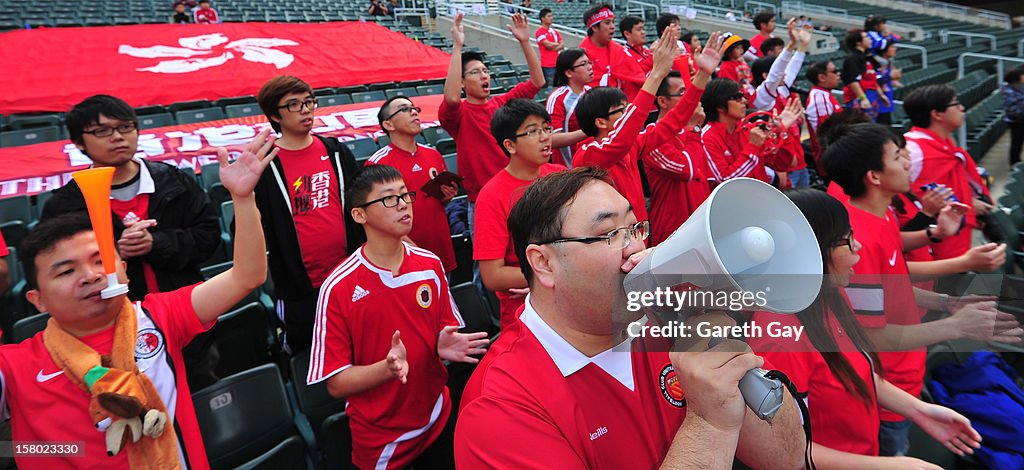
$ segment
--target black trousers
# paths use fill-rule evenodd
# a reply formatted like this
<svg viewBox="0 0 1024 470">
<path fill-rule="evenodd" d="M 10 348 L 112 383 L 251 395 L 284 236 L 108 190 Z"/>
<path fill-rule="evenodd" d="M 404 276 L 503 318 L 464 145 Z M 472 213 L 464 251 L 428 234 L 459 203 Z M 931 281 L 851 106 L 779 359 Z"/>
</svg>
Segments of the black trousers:
<svg viewBox="0 0 1024 470">
<path fill-rule="evenodd" d="M 1011 136 L 1011 143 L 1009 152 L 1009 156 L 1010 166 L 1021 161 L 1022 144 L 1024 144 L 1024 122 L 1017 122 L 1015 123 L 1009 123 L 1009 125 Z"/>
</svg>

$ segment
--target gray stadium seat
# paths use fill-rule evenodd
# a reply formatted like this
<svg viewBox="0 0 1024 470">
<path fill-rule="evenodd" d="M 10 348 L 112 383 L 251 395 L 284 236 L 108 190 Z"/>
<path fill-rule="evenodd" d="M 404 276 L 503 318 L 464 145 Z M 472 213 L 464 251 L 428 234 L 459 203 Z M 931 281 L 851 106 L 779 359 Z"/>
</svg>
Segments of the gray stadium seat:
<svg viewBox="0 0 1024 470">
<path fill-rule="evenodd" d="M 217 120 L 226 118 L 221 108 L 211 108 L 192 109 L 175 112 L 175 118 L 179 124 L 184 124 L 197 123 Z"/>
</svg>

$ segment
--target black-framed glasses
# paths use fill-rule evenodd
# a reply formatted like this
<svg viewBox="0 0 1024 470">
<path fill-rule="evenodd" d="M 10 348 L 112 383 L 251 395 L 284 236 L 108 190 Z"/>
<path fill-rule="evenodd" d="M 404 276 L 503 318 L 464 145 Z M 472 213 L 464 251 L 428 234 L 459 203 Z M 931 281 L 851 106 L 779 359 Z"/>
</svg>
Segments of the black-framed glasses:
<svg viewBox="0 0 1024 470">
<path fill-rule="evenodd" d="M 833 247 L 840 247 L 845 246 L 849 248 L 851 252 L 854 251 L 854 235 L 852 229 L 847 237 L 838 240 L 831 245 Z"/>
<path fill-rule="evenodd" d="M 742 93 L 737 93 L 733 95 L 732 95 L 727 98 L 730 101 L 744 101 L 746 100 L 746 96 Z"/>
<path fill-rule="evenodd" d="M 609 111 L 608 113 L 608 117 L 610 117 L 614 115 L 625 111 L 626 108 L 627 107 L 623 106 Z"/>
<path fill-rule="evenodd" d="M 553 127 L 549 126 L 544 126 L 546 127 L 535 128 L 525 132 L 516 134 L 515 135 L 516 138 L 527 137 L 534 138 L 538 138 L 542 135 L 551 135 L 554 131 Z"/>
<path fill-rule="evenodd" d="M 573 237 L 561 238 L 537 243 L 535 244 L 540 245 L 569 242 L 577 242 L 587 244 L 592 244 L 603 241 L 607 243 L 609 247 L 618 246 L 624 249 L 629 245 L 630 241 L 635 240 L 643 241 L 648 238 L 650 231 L 650 225 L 649 221 L 642 221 L 630 226 L 617 228 L 601 236 L 579 237 Z"/>
<path fill-rule="evenodd" d="M 951 107 L 965 107 L 962 103 L 957 100 L 954 100 L 945 106 L 947 109 Z"/>
<path fill-rule="evenodd" d="M 391 208 L 397 206 L 399 200 L 401 200 L 408 204 L 414 203 L 416 199 L 416 192 L 407 192 L 402 194 L 385 196 L 365 203 L 356 207 L 364 208 L 379 202 L 386 208 Z"/>
<path fill-rule="evenodd" d="M 136 131 L 137 127 L 134 122 L 126 122 L 113 127 L 103 126 L 92 130 L 84 131 L 82 132 L 94 135 L 96 137 L 109 137 L 116 131 L 123 135 Z"/>
<path fill-rule="evenodd" d="M 476 75 L 487 74 L 489 77 L 491 72 L 488 68 L 484 67 L 486 68 L 481 68 L 473 69 L 468 71 L 463 74 L 467 76 L 472 75 Z"/>
<path fill-rule="evenodd" d="M 292 100 L 281 106 L 278 106 L 278 109 L 286 108 L 290 112 L 300 112 L 304 107 L 310 109 L 311 111 L 317 108 L 318 104 L 318 100 L 315 98 L 309 98 L 303 101 Z"/>
<path fill-rule="evenodd" d="M 593 61 L 587 60 L 587 61 L 574 65 L 571 66 L 571 69 L 575 69 L 579 67 L 587 66 L 591 66 L 593 65 Z"/>
<path fill-rule="evenodd" d="M 684 95 L 685 91 L 681 91 L 677 93 L 665 93 L 658 96 L 671 97 L 680 97 Z"/>
<path fill-rule="evenodd" d="M 401 113 L 408 112 L 416 112 L 417 114 L 421 112 L 423 108 L 416 106 L 402 106 L 397 109 L 383 120 L 389 120 Z"/>
</svg>

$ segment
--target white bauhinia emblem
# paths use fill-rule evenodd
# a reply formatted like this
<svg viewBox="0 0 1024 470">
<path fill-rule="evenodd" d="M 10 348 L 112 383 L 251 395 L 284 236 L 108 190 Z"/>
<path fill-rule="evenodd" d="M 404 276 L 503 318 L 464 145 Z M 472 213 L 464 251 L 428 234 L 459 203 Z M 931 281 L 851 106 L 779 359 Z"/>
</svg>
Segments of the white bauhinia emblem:
<svg viewBox="0 0 1024 470">
<path fill-rule="evenodd" d="M 165 46 L 137 47 L 123 44 L 119 46 L 118 53 L 140 58 L 181 58 L 172 60 L 163 60 L 153 66 L 140 68 L 136 70 L 157 73 L 187 73 L 222 65 L 240 54 L 243 60 L 274 65 L 278 70 L 287 67 L 294 61 L 294 55 L 273 48 L 283 46 L 298 46 L 297 42 L 291 40 L 275 38 L 249 38 L 232 41 L 221 33 L 180 38 L 178 42 L 181 47 Z"/>
</svg>

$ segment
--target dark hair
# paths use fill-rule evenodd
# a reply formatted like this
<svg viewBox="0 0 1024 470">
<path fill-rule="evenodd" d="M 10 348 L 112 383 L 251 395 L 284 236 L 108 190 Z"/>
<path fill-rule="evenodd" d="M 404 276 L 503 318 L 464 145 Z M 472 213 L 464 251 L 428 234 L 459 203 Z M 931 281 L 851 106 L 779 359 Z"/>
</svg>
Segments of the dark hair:
<svg viewBox="0 0 1024 470">
<path fill-rule="evenodd" d="M 682 74 L 677 70 L 670 70 L 667 76 L 660 83 L 655 95 L 658 96 L 667 96 L 669 91 L 669 78 L 675 78 L 682 79 Z"/>
<path fill-rule="evenodd" d="M 932 84 L 915 88 L 906 95 L 904 99 L 903 107 L 908 117 L 914 126 L 925 128 L 931 126 L 931 111 L 943 111 L 947 109 L 950 102 L 956 98 L 956 92 L 954 88 L 945 84 Z"/>
<path fill-rule="evenodd" d="M 538 18 L 542 20 L 548 14 L 552 13 L 552 10 L 548 8 L 544 8 L 539 11 L 539 13 Z"/>
<path fill-rule="evenodd" d="M 663 35 L 665 29 L 667 29 L 673 22 L 678 23 L 680 22 L 680 18 L 676 15 L 671 13 L 662 13 L 655 22 L 657 34 L 659 38 Z"/>
<path fill-rule="evenodd" d="M 520 262 L 520 268 L 529 285 L 532 283 L 533 272 L 525 252 L 529 244 L 561 237 L 568 206 L 573 202 L 581 189 L 587 184 L 594 181 L 600 181 L 613 185 L 606 171 L 597 167 L 583 166 L 571 170 L 552 173 L 538 179 L 526 188 L 522 196 L 512 208 L 507 222 L 515 253 Z"/>
<path fill-rule="evenodd" d="M 847 195 L 854 198 L 864 195 L 867 190 L 864 181 L 864 175 L 870 171 L 881 171 L 884 167 L 883 155 L 885 144 L 889 142 L 898 143 L 889 127 L 873 123 L 850 125 L 839 130 L 839 134 L 824 151 L 821 161 L 828 175 L 841 187 Z"/>
<path fill-rule="evenodd" d="M 1007 83 L 1012 85 L 1019 82 L 1022 76 L 1024 76 L 1024 66 L 1014 68 L 1007 71 L 1004 75 L 1003 80 Z"/>
<path fill-rule="evenodd" d="M 280 118 L 279 101 L 287 95 L 295 93 L 304 93 L 313 94 L 313 90 L 310 85 L 297 77 L 285 75 L 273 78 L 264 83 L 257 95 L 257 102 L 275 131 L 280 132 L 281 130 L 280 124 L 274 121 L 274 117 Z"/>
<path fill-rule="evenodd" d="M 818 85 L 820 81 L 820 75 L 828 74 L 828 66 L 831 62 L 827 60 L 820 60 L 822 61 L 817 61 L 810 64 L 805 74 L 806 79 L 814 85 Z"/>
<path fill-rule="evenodd" d="M 363 167 L 356 175 L 348 185 L 345 194 L 344 206 L 349 210 L 365 204 L 369 195 L 372 191 L 374 185 L 391 182 L 403 179 L 402 174 L 395 168 L 389 165 L 375 164 Z"/>
<path fill-rule="evenodd" d="M 765 39 L 760 46 L 759 49 L 764 55 L 768 55 L 769 51 L 774 48 L 779 47 L 785 47 L 785 42 L 781 38 L 771 37 L 772 38 Z"/>
<path fill-rule="evenodd" d="M 635 25 L 644 23 L 643 19 L 636 16 L 628 15 L 621 20 L 619 24 L 619 31 L 621 36 L 625 39 L 625 33 L 632 30 L 635 26 Z"/>
<path fill-rule="evenodd" d="M 808 338 L 827 364 L 831 373 L 837 377 L 847 392 L 857 396 L 867 406 L 873 406 L 869 385 L 859 376 L 838 346 L 827 325 L 827 316 L 831 312 L 855 346 L 870 355 L 873 367 L 881 367 L 881 363 L 870 341 L 857 321 L 851 308 L 836 286 L 825 282 L 816 300 L 806 309 L 796 314 L 807 333 Z M 798 189 L 785 192 L 791 201 L 800 209 L 814 231 L 821 254 L 823 265 L 827 268 L 831 262 L 831 248 L 850 234 L 851 229 L 848 212 L 841 202 L 824 192 L 811 189 Z"/>
<path fill-rule="evenodd" d="M 861 42 L 863 38 L 864 30 L 860 29 L 852 29 L 847 31 L 843 41 L 845 46 L 849 51 L 853 52 L 857 51 L 857 47 Z"/>
<path fill-rule="evenodd" d="M 754 86 L 760 85 L 765 79 L 762 75 L 769 73 L 773 64 L 776 60 L 777 56 L 771 55 L 766 55 L 753 61 L 750 66 Z"/>
<path fill-rule="evenodd" d="M 716 78 L 708 83 L 701 98 L 701 103 L 705 112 L 706 118 L 706 122 L 716 122 L 720 119 L 718 111 L 719 106 L 727 109 L 729 98 L 740 92 L 740 88 L 738 83 L 732 80 L 723 78 Z"/>
<path fill-rule="evenodd" d="M 470 51 L 465 51 L 467 52 L 462 52 L 461 59 L 462 72 L 461 73 L 464 78 L 464 76 L 466 67 L 469 62 L 474 61 L 479 61 L 485 64 L 484 55 L 478 52 Z"/>
<path fill-rule="evenodd" d="M 590 18 L 598 12 L 604 9 L 613 10 L 612 6 L 606 3 L 594 6 L 583 13 L 583 23 L 587 30 L 587 37 L 592 36 L 594 29 L 593 27 L 588 27 L 587 26 Z"/>
<path fill-rule="evenodd" d="M 556 62 L 556 69 L 553 81 L 553 86 L 558 87 L 568 85 L 568 78 L 565 73 L 573 69 L 573 64 L 581 57 L 586 56 L 586 52 L 582 49 L 576 48 L 565 49 L 559 53 Z"/>
<path fill-rule="evenodd" d="M 126 102 L 116 97 L 108 95 L 95 95 L 87 98 L 73 107 L 66 115 L 65 122 L 71 141 L 80 145 L 84 144 L 83 135 L 84 128 L 98 123 L 101 114 L 111 119 L 131 122 L 138 126 L 138 120 L 133 108 Z"/>
<path fill-rule="evenodd" d="M 682 34 L 680 38 L 681 41 L 688 45 L 692 42 L 692 38 L 698 34 L 695 32 L 688 32 L 683 34 Z"/>
<path fill-rule="evenodd" d="M 532 116 L 541 117 L 546 123 L 550 123 L 551 117 L 543 106 L 530 99 L 519 98 L 510 100 L 504 105 L 497 109 L 491 119 L 490 128 L 493 137 L 506 156 L 511 156 L 502 143 L 507 139 L 515 141 L 517 131 L 526 119 Z"/>
<path fill-rule="evenodd" d="M 386 118 L 393 112 L 390 108 L 391 103 L 399 99 L 404 99 L 412 102 L 411 99 L 403 95 L 396 95 L 387 99 L 381 106 L 378 111 L 377 115 L 378 123 L 382 131 L 387 135 L 390 133 L 384 128 L 383 123 Z"/>
<path fill-rule="evenodd" d="M 879 31 L 881 26 L 887 22 L 887 20 L 884 16 L 876 15 L 870 15 L 865 19 L 864 26 L 864 31 Z"/>
<path fill-rule="evenodd" d="M 197 3 L 201 4 L 206 3 L 210 3 L 210 0 L 199 0 L 199 2 Z"/>
<path fill-rule="evenodd" d="M 618 88 L 602 86 L 591 89 L 580 98 L 576 108 L 577 121 L 580 128 L 587 136 L 594 137 L 598 136 L 598 129 L 595 122 L 596 118 L 607 118 L 612 107 L 616 106 L 627 100 L 626 95 Z"/>
<path fill-rule="evenodd" d="M 773 12 L 769 11 L 760 11 L 753 16 L 753 25 L 756 29 L 760 30 L 762 24 L 768 24 L 771 20 L 776 18 L 776 16 Z"/>
<path fill-rule="evenodd" d="M 38 256 L 51 250 L 60 242 L 71 238 L 83 232 L 94 231 L 90 219 L 86 210 L 79 210 L 62 214 L 42 220 L 28 234 L 22 242 L 18 251 L 18 256 L 23 268 L 27 286 L 29 290 L 38 288 L 38 271 L 35 261 Z"/>
<path fill-rule="evenodd" d="M 834 113 L 826 117 L 819 125 L 816 134 L 820 148 L 825 149 L 834 141 L 843 135 L 844 129 L 853 125 L 873 122 L 871 118 L 865 111 L 855 108 L 851 108 Z"/>
</svg>

